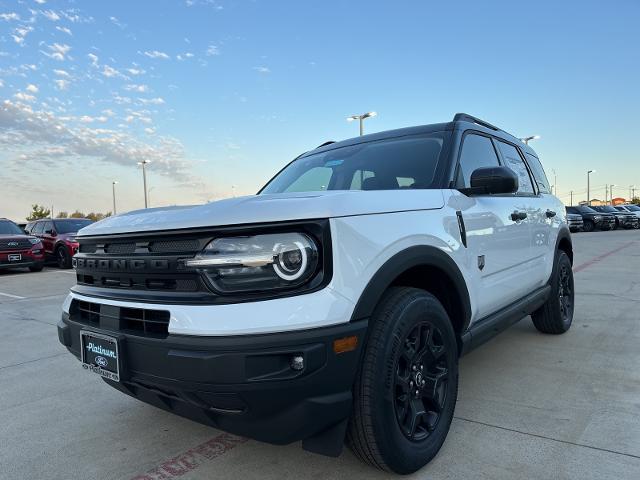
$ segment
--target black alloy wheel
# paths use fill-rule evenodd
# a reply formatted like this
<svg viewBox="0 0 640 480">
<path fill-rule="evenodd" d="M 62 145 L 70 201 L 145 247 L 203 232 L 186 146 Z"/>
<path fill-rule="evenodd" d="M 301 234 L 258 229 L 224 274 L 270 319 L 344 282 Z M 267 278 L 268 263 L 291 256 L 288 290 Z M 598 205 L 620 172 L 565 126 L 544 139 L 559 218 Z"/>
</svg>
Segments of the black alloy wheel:
<svg viewBox="0 0 640 480">
<path fill-rule="evenodd" d="M 403 341 L 402 350 L 395 367 L 395 408 L 396 418 L 401 430 L 410 441 L 421 441 L 430 435 L 437 425 L 446 401 L 449 367 L 442 332 L 432 323 L 425 321 L 415 326 L 408 334 Z"/>
</svg>

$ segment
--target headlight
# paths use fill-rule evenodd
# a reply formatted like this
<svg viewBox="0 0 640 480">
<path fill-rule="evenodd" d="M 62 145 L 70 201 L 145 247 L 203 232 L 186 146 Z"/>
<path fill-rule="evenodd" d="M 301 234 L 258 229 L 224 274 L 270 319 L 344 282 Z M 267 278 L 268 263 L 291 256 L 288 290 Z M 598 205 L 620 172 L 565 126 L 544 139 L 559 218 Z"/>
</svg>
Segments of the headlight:
<svg viewBox="0 0 640 480">
<path fill-rule="evenodd" d="M 302 233 L 282 233 L 240 237 L 217 238 L 210 242 L 199 254 L 185 261 L 186 268 L 196 268 L 205 275 L 214 289 L 222 293 L 247 292 L 293 288 L 304 284 L 316 273 L 318 265 L 318 247 L 312 238 Z"/>
<path fill-rule="evenodd" d="M 41 242 L 40 241 L 40 240 L 41 239 L 33 237 L 35 238 L 29 238 L 29 242 L 30 241 L 32 245 L 36 245 Z"/>
</svg>

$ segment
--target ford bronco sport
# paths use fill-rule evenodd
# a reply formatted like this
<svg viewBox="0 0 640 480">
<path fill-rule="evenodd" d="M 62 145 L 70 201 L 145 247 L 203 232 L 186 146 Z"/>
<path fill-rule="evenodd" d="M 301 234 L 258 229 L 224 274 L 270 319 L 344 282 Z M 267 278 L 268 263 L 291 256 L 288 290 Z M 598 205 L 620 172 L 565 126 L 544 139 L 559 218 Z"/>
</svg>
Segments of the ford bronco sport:
<svg viewBox="0 0 640 480">
<path fill-rule="evenodd" d="M 149 209 L 122 214 L 88 226 L 78 233 L 79 253 L 73 258 L 78 280 L 64 303 L 58 338 L 81 361 L 84 368 L 98 374 L 112 387 L 157 407 L 233 433 L 276 444 L 301 440 L 304 449 L 327 455 L 339 455 L 345 441 L 361 459 L 377 468 L 410 474 L 430 461 L 442 446 L 450 426 L 457 398 L 459 357 L 530 313 L 539 332 L 561 335 L 571 327 L 574 304 L 571 239 L 562 203 L 553 196 L 537 154 L 528 146 L 493 125 L 466 114 L 457 114 L 452 122 L 394 130 L 323 145 L 294 159 L 256 195 L 201 205 Z"/>
</svg>

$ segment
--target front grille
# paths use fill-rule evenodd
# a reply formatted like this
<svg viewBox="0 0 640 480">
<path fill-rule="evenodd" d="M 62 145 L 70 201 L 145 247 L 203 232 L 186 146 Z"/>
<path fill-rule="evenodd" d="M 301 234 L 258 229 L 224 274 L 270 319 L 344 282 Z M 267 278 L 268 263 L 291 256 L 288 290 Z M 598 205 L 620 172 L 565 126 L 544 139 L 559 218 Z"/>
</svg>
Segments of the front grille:
<svg viewBox="0 0 640 480">
<path fill-rule="evenodd" d="M 171 253 L 187 251 L 196 251 L 200 250 L 198 241 L 194 239 L 188 240 L 156 241 L 150 242 L 149 247 L 149 251 L 156 253 Z"/>
<path fill-rule="evenodd" d="M 135 252 L 136 248 L 136 244 L 133 242 L 128 243 L 117 243 L 109 244 L 105 245 L 104 249 L 105 253 L 117 255 L 127 254 L 131 254 Z"/>
<path fill-rule="evenodd" d="M 169 277 L 134 276 L 127 274 L 115 274 L 99 272 L 91 274 L 77 273 L 77 280 L 78 284 L 109 288 L 160 291 L 195 292 L 202 290 L 202 284 L 200 278 L 197 274 L 186 274 L 182 276 L 173 278 Z"/>
<path fill-rule="evenodd" d="M 92 327 L 128 333 L 133 335 L 165 338 L 168 334 L 170 315 L 168 311 L 160 310 L 118 307 L 79 300 L 73 300 L 70 307 L 70 320 Z"/>
<path fill-rule="evenodd" d="M 28 239 L 19 239 L 15 240 L 0 240 L 0 249 L 5 250 L 10 250 L 14 249 L 16 250 L 21 249 L 26 249 L 31 248 L 32 244 Z"/>
</svg>

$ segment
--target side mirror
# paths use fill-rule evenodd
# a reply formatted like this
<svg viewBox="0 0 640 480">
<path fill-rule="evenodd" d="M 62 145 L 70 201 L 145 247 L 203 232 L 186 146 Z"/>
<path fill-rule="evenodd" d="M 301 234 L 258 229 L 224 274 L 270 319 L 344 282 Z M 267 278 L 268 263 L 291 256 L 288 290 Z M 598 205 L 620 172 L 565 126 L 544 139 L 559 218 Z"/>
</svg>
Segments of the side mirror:
<svg viewBox="0 0 640 480">
<path fill-rule="evenodd" d="M 496 167 L 485 167 L 479 168 L 473 171 L 470 179 L 471 187 L 460 191 L 466 194 L 507 194 L 517 192 L 519 184 L 518 178 L 515 172 L 507 167 L 500 166 Z"/>
</svg>

